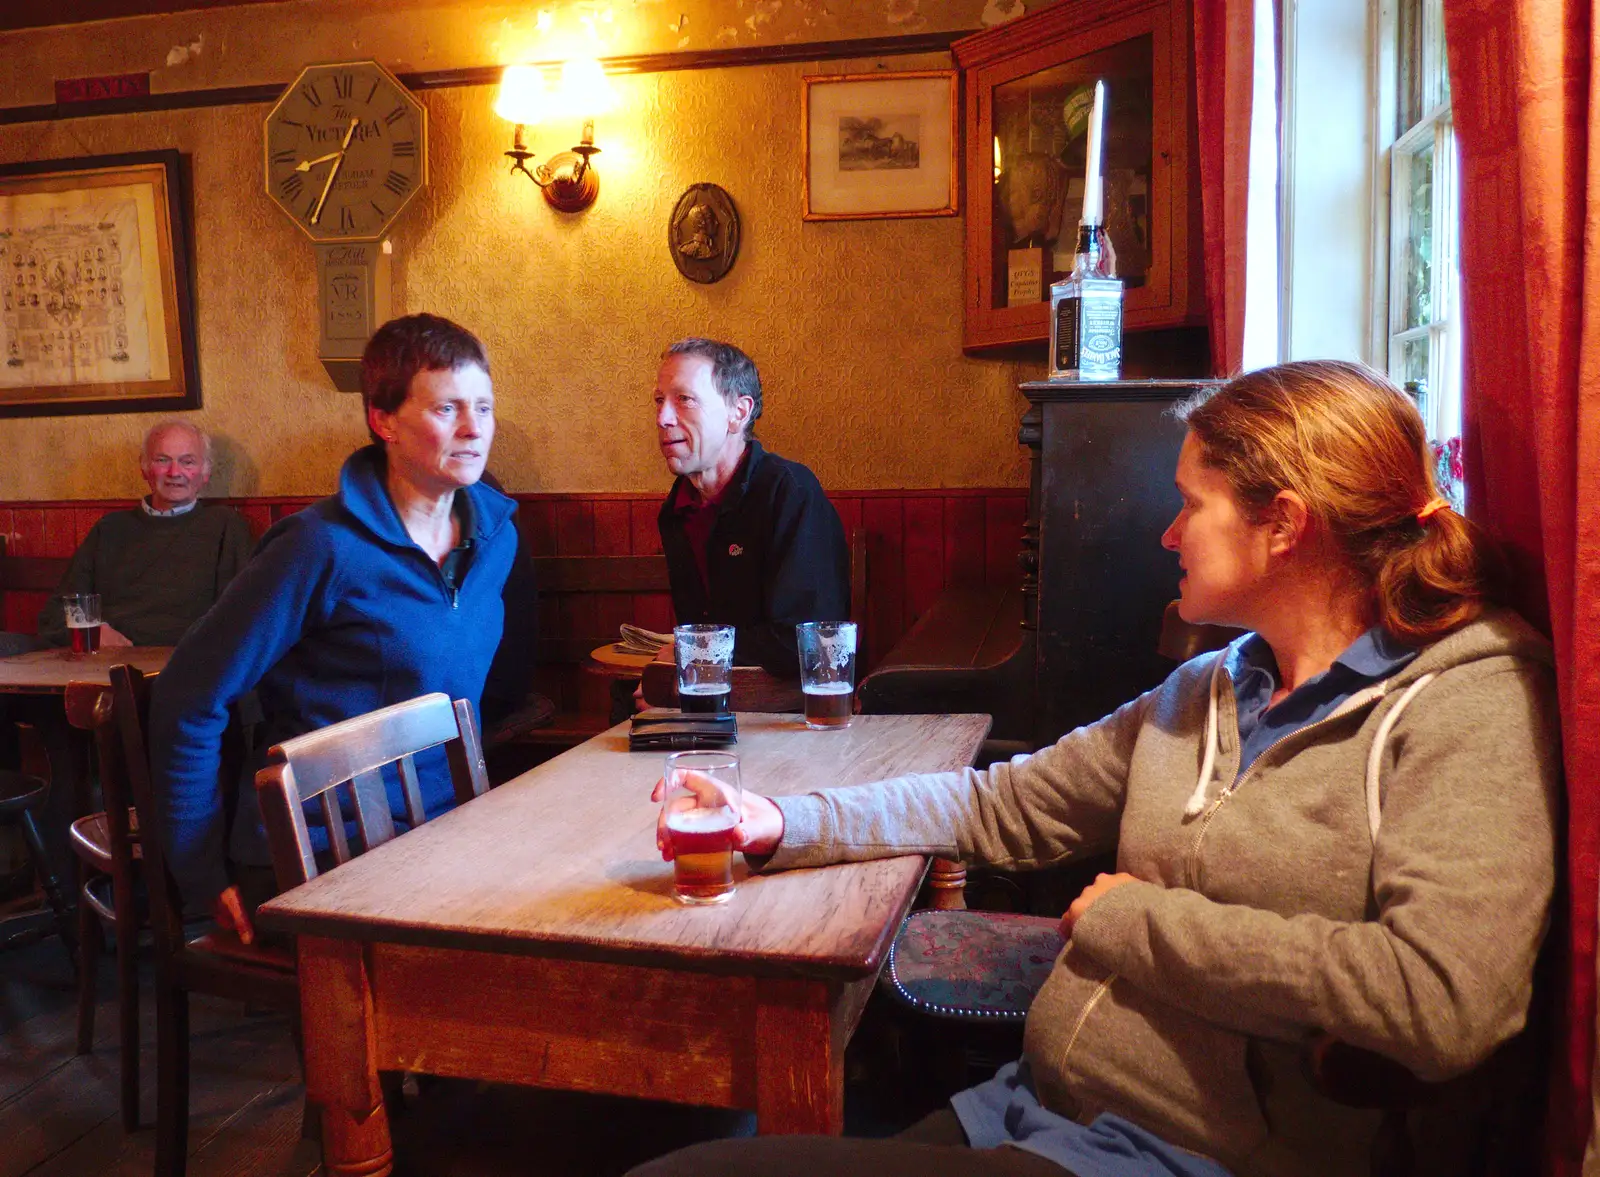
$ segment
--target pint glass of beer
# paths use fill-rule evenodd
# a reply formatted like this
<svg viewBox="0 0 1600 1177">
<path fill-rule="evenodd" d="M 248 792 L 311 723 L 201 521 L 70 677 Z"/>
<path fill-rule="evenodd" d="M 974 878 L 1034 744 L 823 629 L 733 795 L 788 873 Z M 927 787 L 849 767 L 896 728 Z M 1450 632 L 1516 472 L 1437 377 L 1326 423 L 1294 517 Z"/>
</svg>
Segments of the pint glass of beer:
<svg viewBox="0 0 1600 1177">
<path fill-rule="evenodd" d="M 677 625 L 674 632 L 679 708 L 684 714 L 724 714 L 728 712 L 735 633 L 733 626 L 701 624 Z"/>
<path fill-rule="evenodd" d="M 733 834 L 739 820 L 741 800 L 740 768 L 737 755 L 721 752 L 684 752 L 667 755 L 664 770 L 666 826 L 673 851 L 675 894 L 679 902 L 688 905 L 722 904 L 732 898 L 734 887 L 732 871 Z"/>
<path fill-rule="evenodd" d="M 67 594 L 61 597 L 66 625 L 70 634 L 72 652 L 76 654 L 92 653 L 99 650 L 102 621 L 100 595 L 93 593 Z"/>
<path fill-rule="evenodd" d="M 805 622 L 797 625 L 796 630 L 806 722 L 807 727 L 818 730 L 837 730 L 848 726 L 851 720 L 857 635 L 857 626 L 850 622 Z"/>
</svg>

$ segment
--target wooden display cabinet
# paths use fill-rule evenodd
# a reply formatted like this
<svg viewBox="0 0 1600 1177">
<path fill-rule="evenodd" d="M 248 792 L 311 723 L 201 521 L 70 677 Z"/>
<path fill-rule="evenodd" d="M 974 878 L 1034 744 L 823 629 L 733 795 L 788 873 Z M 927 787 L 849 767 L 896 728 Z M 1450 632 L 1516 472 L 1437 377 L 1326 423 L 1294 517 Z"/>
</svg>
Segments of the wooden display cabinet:
<svg viewBox="0 0 1600 1177">
<path fill-rule="evenodd" d="M 1192 24 L 1189 0 L 1062 0 L 1021 18 L 959 41 L 952 48 L 964 78 L 966 214 L 964 349 L 971 352 L 1048 339 L 1048 284 L 1070 272 L 1082 199 L 1088 111 L 1096 78 L 1108 83 L 1104 162 L 1106 225 L 1125 284 L 1124 330 L 1179 326 L 1204 322 L 1199 194 L 1192 93 Z"/>
</svg>

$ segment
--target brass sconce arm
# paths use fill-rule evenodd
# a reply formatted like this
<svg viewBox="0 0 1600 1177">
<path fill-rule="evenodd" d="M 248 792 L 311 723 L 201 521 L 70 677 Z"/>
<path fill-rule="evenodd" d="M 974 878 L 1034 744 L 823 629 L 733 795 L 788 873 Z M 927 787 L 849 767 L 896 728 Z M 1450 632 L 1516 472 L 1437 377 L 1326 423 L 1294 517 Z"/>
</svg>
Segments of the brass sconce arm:
<svg viewBox="0 0 1600 1177">
<path fill-rule="evenodd" d="M 559 153 L 530 169 L 527 163 L 535 154 L 527 149 L 524 124 L 515 124 L 513 148 L 503 153 L 512 160 L 511 173 L 521 172 L 539 187 L 548 203 L 559 210 L 569 212 L 581 211 L 593 204 L 598 195 L 599 181 L 598 170 L 592 166 L 592 157 L 601 151 L 594 143 L 594 122 L 593 118 L 584 120 L 581 142 L 568 151 Z"/>
</svg>

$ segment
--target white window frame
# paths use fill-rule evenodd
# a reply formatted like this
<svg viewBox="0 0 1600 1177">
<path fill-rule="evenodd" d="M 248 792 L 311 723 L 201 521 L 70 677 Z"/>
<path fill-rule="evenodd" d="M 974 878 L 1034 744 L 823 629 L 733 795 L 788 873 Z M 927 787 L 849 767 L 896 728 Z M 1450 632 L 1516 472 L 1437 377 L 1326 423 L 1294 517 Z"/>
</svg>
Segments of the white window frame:
<svg viewBox="0 0 1600 1177">
<path fill-rule="evenodd" d="M 1439 440 L 1460 435 L 1460 360 L 1462 333 L 1459 294 L 1459 236 L 1458 165 L 1450 100 L 1438 92 L 1438 48 L 1443 44 L 1442 7 L 1422 0 L 1424 24 L 1422 36 L 1425 115 L 1397 137 L 1393 135 L 1399 103 L 1399 6 L 1417 0 L 1374 0 L 1373 105 L 1374 141 L 1378 149 L 1374 172 L 1373 363 L 1403 382 L 1403 351 L 1405 343 L 1426 337 L 1429 344 L 1425 421 L 1430 439 Z M 1421 150 L 1433 147 L 1432 221 L 1433 255 L 1429 323 L 1406 327 L 1406 246 L 1409 235 L 1410 203 L 1402 198 L 1409 189 L 1410 170 Z"/>
</svg>

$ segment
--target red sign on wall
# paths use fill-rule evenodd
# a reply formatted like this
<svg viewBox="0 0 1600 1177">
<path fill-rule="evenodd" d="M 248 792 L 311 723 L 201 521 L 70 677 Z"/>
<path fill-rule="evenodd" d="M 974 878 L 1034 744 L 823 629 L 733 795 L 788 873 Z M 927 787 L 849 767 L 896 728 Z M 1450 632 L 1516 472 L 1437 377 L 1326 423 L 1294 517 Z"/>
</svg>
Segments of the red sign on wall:
<svg viewBox="0 0 1600 1177">
<path fill-rule="evenodd" d="M 57 104 L 64 104 L 148 96 L 150 92 L 149 73 L 130 74 L 55 80 L 55 96 Z"/>
</svg>

